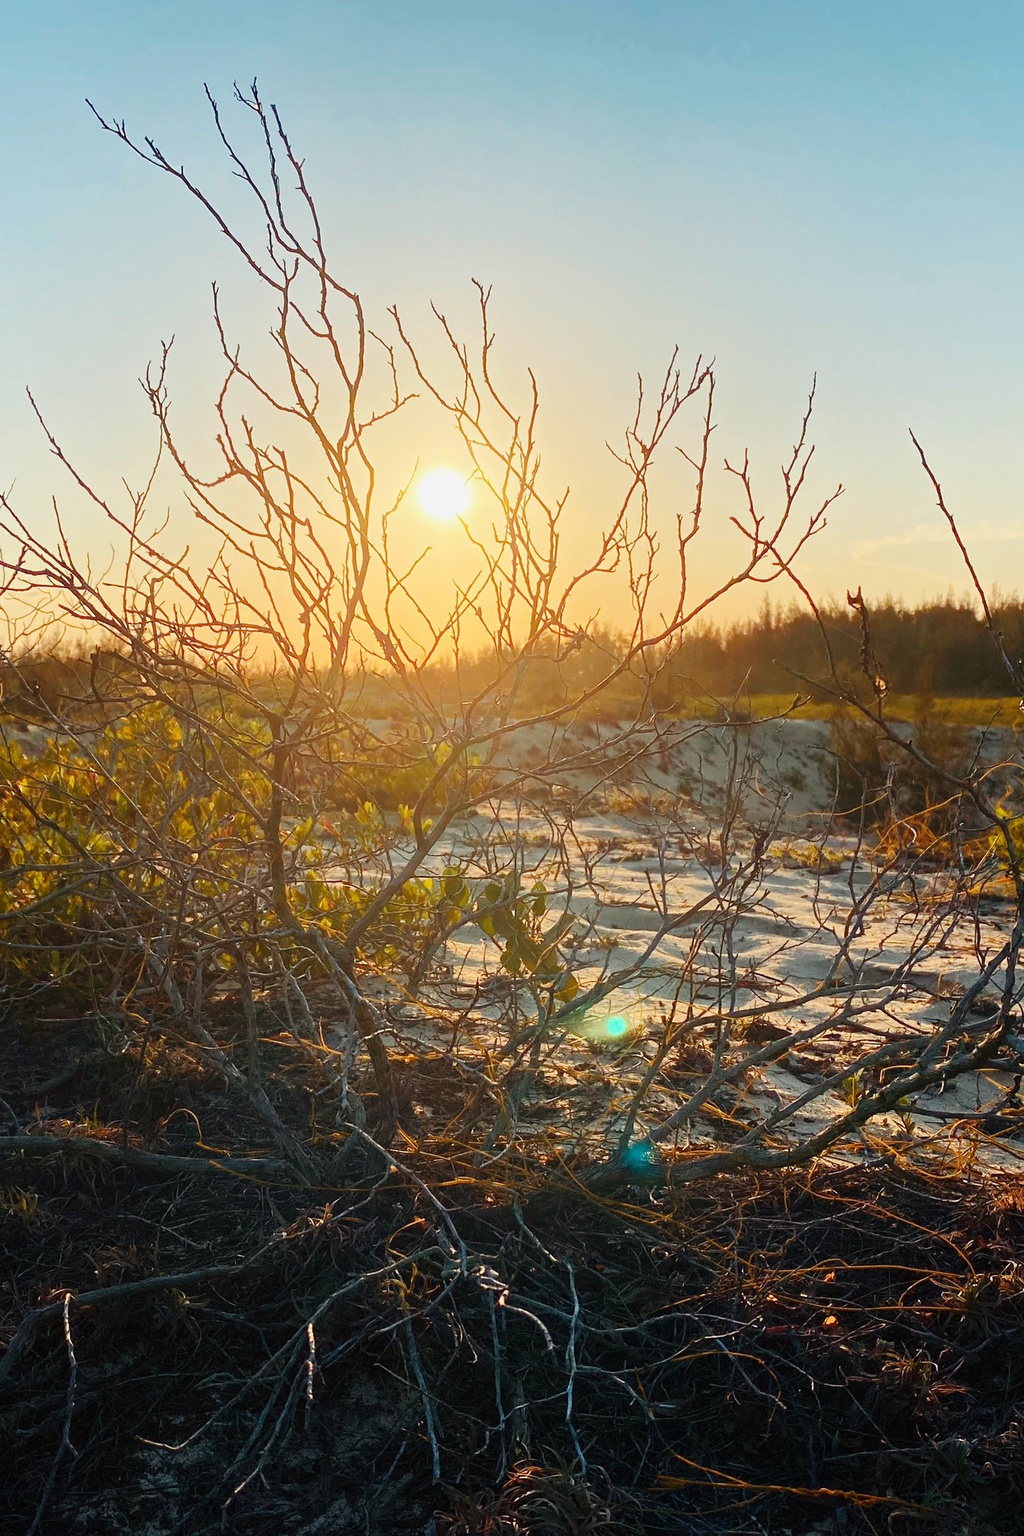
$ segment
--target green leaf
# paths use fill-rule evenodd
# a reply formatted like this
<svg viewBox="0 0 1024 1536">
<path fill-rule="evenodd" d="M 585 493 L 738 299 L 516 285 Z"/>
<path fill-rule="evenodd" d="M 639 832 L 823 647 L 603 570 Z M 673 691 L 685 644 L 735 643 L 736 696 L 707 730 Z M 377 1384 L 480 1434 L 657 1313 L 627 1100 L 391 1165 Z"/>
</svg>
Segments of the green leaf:
<svg viewBox="0 0 1024 1536">
<path fill-rule="evenodd" d="M 517 945 L 513 941 L 502 951 L 501 964 L 504 969 L 514 976 L 518 975 L 520 970 L 520 957 Z"/>
</svg>

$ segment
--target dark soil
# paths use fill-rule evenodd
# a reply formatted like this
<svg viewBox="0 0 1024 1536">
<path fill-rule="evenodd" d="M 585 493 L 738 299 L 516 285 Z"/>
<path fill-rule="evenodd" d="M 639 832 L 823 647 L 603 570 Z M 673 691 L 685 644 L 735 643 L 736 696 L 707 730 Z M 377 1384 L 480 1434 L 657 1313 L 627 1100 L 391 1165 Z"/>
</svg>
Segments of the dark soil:
<svg viewBox="0 0 1024 1536">
<path fill-rule="evenodd" d="M 0 1029 L 4 1127 L 32 1147 L 0 1142 L 0 1343 L 16 1345 L 0 1363 L 1 1531 L 107 1536 L 234 1532 L 250 1536 L 643 1532 L 980 1536 L 1021 1531 L 1024 1502 L 1024 1184 L 931 1176 L 889 1163 L 627 1191 L 615 1202 L 588 1197 L 554 1166 L 544 1178 L 500 1159 L 487 1171 L 444 1142 L 395 1141 L 396 1167 L 340 1151 L 341 1139 L 295 1052 L 267 1033 L 257 1062 L 279 1114 L 334 1172 L 305 1185 L 279 1165 L 218 1172 L 217 1154 L 270 1156 L 265 1133 L 213 1069 L 163 1035 L 143 1051 L 110 1020 L 8 1020 Z M 447 1123 L 465 1091 L 441 1059 L 418 1070 L 407 1096 Z M 194 1158 L 195 1168 L 117 1162 L 118 1150 Z M 67 1136 L 106 1144 L 108 1161 L 63 1143 Z"/>
</svg>

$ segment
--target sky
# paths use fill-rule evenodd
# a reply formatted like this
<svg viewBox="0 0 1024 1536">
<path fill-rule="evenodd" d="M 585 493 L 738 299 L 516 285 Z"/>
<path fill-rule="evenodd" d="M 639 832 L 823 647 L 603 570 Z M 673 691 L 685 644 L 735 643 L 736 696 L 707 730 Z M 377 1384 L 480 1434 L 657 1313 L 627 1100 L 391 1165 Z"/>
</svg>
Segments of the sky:
<svg viewBox="0 0 1024 1536">
<path fill-rule="evenodd" d="M 431 300 L 468 325 L 474 276 L 493 285 L 495 329 L 511 381 L 532 364 L 543 392 L 550 473 L 574 485 L 569 514 L 582 540 L 616 483 L 605 444 L 630 419 L 636 374 L 657 375 L 677 343 L 683 357 L 714 356 L 719 384 L 715 463 L 750 449 L 757 490 L 768 502 L 816 373 L 814 493 L 847 487 L 800 569 L 819 597 L 857 586 L 918 601 L 967 585 L 907 434 L 912 427 L 927 449 L 988 585 L 1018 590 L 1024 542 L 1024 195 L 1024 8 L 1010 3 L 897 0 L 474 0 L 168 0 L 159 4 L 0 0 L 0 175 L 5 194 L 0 236 L 0 482 L 30 523 L 68 493 L 24 397 L 27 385 L 75 459 L 104 487 L 141 477 L 150 447 L 149 414 L 136 381 L 164 337 L 175 334 L 174 389 L 188 431 L 206 433 L 213 376 L 209 290 L 219 280 L 241 339 L 266 329 L 229 249 L 178 190 L 101 132 L 84 102 L 125 120 L 226 199 L 234 195 L 203 98 L 203 82 L 228 103 L 233 81 L 258 77 L 264 97 L 279 104 L 320 198 L 339 267 L 380 319 L 393 301 L 425 336 Z M 98 560 L 108 534 L 85 508 L 74 531 Z M 708 577 L 733 557 L 727 533 L 711 533 Z M 725 529 L 734 493 L 722 479 L 712 506 Z"/>
</svg>

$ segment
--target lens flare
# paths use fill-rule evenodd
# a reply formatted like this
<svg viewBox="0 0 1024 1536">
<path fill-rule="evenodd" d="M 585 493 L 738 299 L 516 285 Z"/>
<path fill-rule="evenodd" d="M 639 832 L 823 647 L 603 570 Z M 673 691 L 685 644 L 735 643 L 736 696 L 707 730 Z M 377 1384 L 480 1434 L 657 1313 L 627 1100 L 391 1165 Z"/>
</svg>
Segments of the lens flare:
<svg viewBox="0 0 1024 1536">
<path fill-rule="evenodd" d="M 623 1016 L 612 1016 L 605 1021 L 605 1031 L 608 1037 L 614 1039 L 621 1038 L 629 1032 L 629 1020 Z"/>
<path fill-rule="evenodd" d="M 631 1145 L 621 1154 L 621 1164 L 629 1172 L 636 1176 L 656 1175 L 665 1164 L 656 1147 L 646 1140 L 642 1140 Z"/>
</svg>

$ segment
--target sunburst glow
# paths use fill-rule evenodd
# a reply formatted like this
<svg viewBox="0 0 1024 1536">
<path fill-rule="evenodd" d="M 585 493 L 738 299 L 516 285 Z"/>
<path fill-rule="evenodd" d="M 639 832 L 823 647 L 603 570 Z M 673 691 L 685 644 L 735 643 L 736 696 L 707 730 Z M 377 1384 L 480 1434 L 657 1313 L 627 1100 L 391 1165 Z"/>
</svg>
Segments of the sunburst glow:
<svg viewBox="0 0 1024 1536">
<path fill-rule="evenodd" d="M 457 471 L 448 468 L 438 467 L 423 474 L 416 482 L 415 491 L 417 505 L 424 514 L 438 522 L 452 523 L 467 515 L 472 503 L 472 491 L 466 478 Z"/>
</svg>

